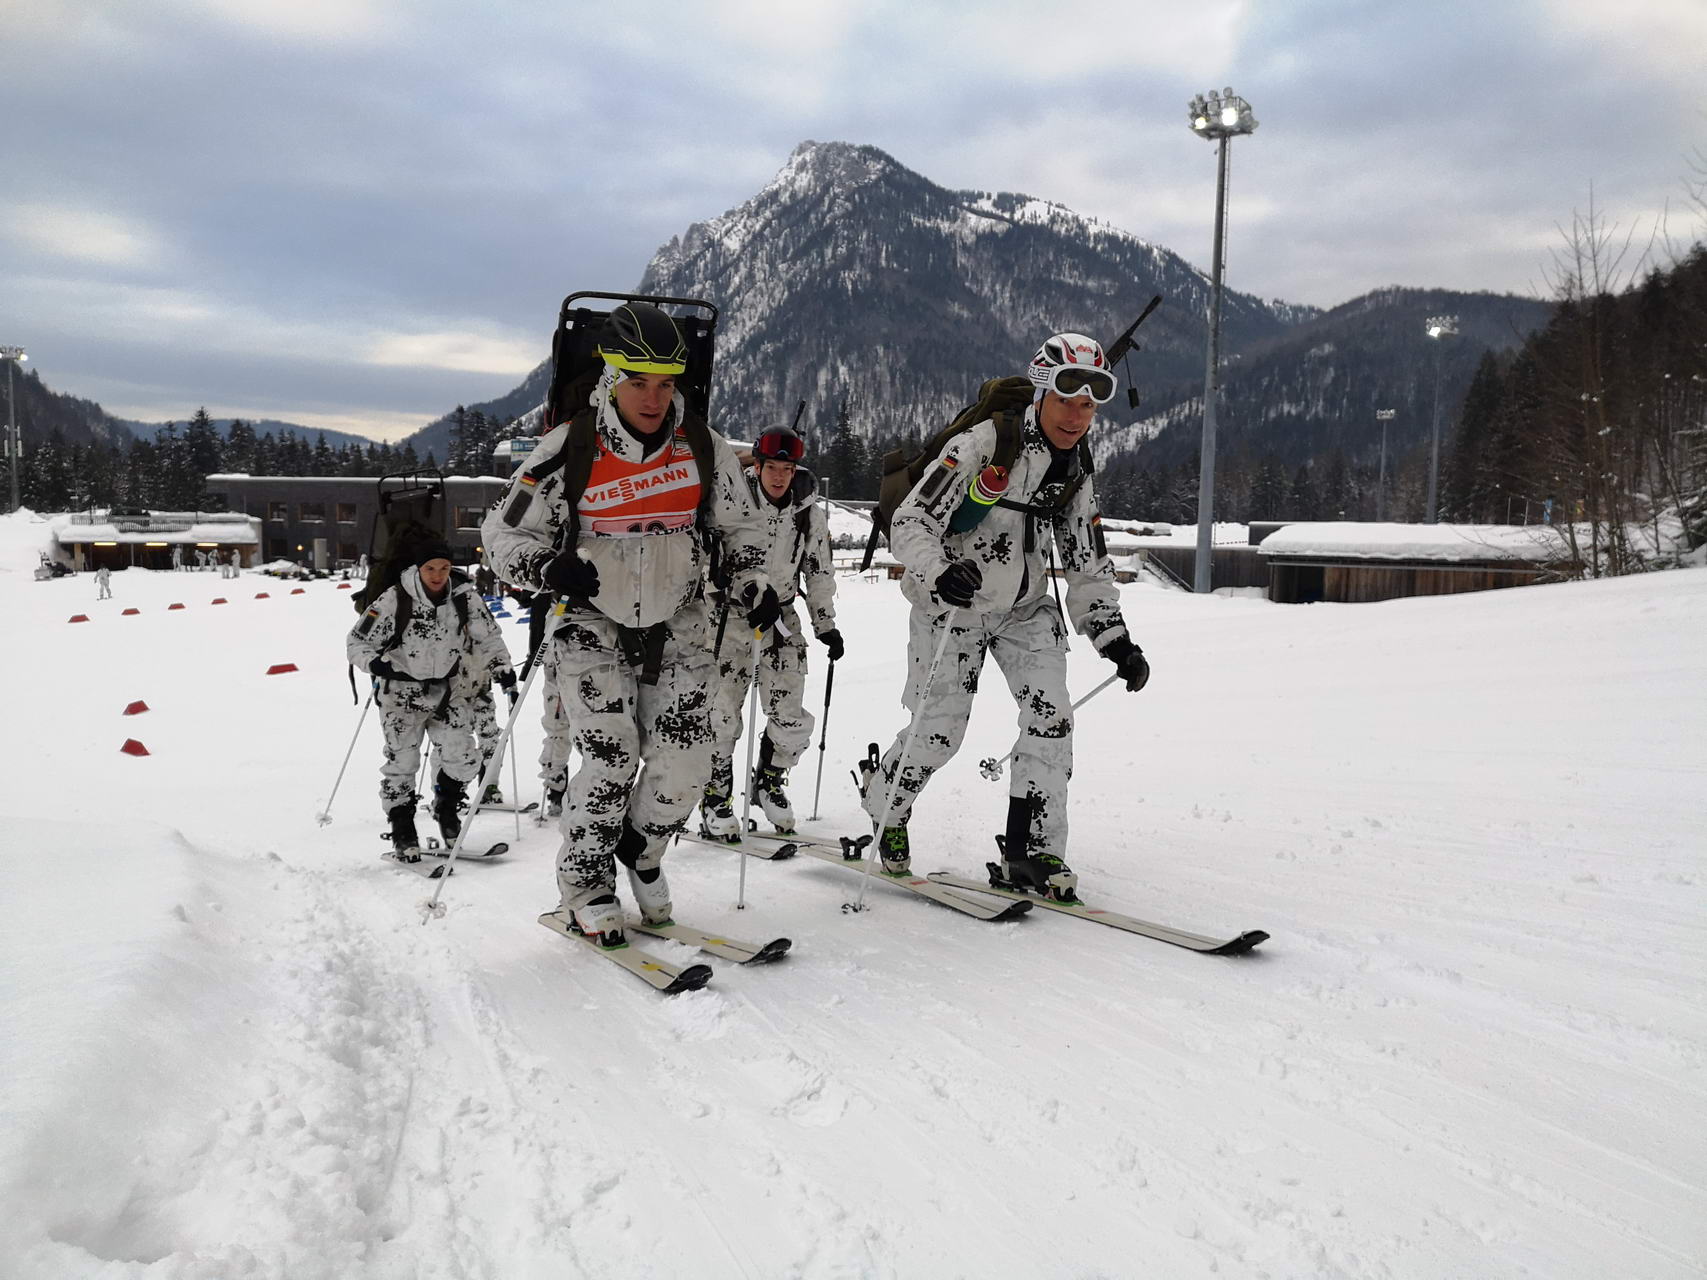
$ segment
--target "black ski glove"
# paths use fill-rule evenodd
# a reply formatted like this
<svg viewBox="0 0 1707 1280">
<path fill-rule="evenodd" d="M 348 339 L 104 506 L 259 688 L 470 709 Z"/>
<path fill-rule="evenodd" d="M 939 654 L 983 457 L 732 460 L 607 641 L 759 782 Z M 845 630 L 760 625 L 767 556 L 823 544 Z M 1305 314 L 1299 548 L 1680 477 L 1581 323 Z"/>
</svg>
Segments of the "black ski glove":
<svg viewBox="0 0 1707 1280">
<path fill-rule="evenodd" d="M 494 674 L 494 679 L 507 696 L 510 706 L 514 706 L 518 697 L 516 672 L 510 668 L 503 668 Z"/>
<path fill-rule="evenodd" d="M 395 670 L 391 665 L 382 658 L 377 657 L 370 662 L 368 669 L 372 675 L 380 679 L 389 680 L 407 680 L 412 678 L 403 675 Z"/>
<path fill-rule="evenodd" d="M 775 590 L 767 585 L 761 595 L 757 591 L 756 584 L 749 583 L 742 596 L 743 607 L 747 610 L 746 620 L 749 627 L 762 632 L 774 626 L 780 616 L 781 606 Z"/>
<path fill-rule="evenodd" d="M 573 551 L 568 551 L 558 555 L 545 566 L 542 577 L 546 584 L 559 594 L 574 597 L 590 598 L 597 595 L 600 586 L 599 575 L 596 567 Z"/>
<path fill-rule="evenodd" d="M 844 643 L 840 632 L 836 628 L 817 634 L 818 641 L 827 647 L 829 661 L 834 662 L 839 661 L 844 653 Z"/>
<path fill-rule="evenodd" d="M 970 559 L 961 559 L 953 562 L 936 578 L 934 585 L 935 594 L 945 603 L 955 607 L 968 607 L 982 584 L 982 573 L 977 563 Z"/>
<path fill-rule="evenodd" d="M 1118 674 L 1125 679 L 1127 691 L 1140 691 L 1150 678 L 1150 667 L 1141 649 L 1126 636 L 1121 636 L 1101 650 L 1101 655 L 1115 664 Z"/>
</svg>

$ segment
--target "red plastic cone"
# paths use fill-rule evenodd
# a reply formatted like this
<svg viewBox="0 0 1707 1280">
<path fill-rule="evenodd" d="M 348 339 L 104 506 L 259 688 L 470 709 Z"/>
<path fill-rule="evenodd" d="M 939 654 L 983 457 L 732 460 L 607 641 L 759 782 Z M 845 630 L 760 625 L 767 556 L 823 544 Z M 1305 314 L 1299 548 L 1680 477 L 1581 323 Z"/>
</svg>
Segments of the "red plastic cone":
<svg viewBox="0 0 1707 1280">
<path fill-rule="evenodd" d="M 85 623 L 90 621 L 89 616 L 80 614 L 71 616 L 68 620 L 69 623 Z"/>
<path fill-rule="evenodd" d="M 293 663 L 282 663 L 272 665 L 265 674 L 272 675 L 297 672 L 299 668 Z"/>
<path fill-rule="evenodd" d="M 214 605 L 220 605 L 228 603 L 227 598 L 215 598 L 210 603 Z"/>
<path fill-rule="evenodd" d="M 265 599 L 270 598 L 269 593 L 265 592 L 257 592 L 254 598 L 257 599 Z"/>
<path fill-rule="evenodd" d="M 144 713 L 150 710 L 145 701 L 137 700 L 127 705 L 122 714 L 128 716 Z"/>
<path fill-rule="evenodd" d="M 147 756 L 151 754 L 143 744 L 134 739 L 127 739 L 120 749 L 123 753 L 134 756 Z"/>
<path fill-rule="evenodd" d="M 290 593 L 291 595 L 304 594 L 306 589 L 299 587 L 294 589 Z"/>
<path fill-rule="evenodd" d="M 168 606 L 168 611 L 175 610 L 182 610 L 187 607 L 181 603 L 173 603 Z"/>
<path fill-rule="evenodd" d="M 347 582 L 338 584 L 336 589 L 341 590 L 348 590 L 352 589 L 352 584 Z"/>
<path fill-rule="evenodd" d="M 121 616 L 126 616 L 139 615 L 141 611 L 139 608 L 132 607 L 121 610 Z"/>
</svg>

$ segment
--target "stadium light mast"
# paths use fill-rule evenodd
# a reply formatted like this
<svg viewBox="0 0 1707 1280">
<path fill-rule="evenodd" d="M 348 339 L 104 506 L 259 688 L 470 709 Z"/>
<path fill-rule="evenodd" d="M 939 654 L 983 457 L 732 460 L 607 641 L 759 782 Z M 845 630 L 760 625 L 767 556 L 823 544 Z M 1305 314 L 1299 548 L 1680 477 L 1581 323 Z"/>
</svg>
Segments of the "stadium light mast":
<svg viewBox="0 0 1707 1280">
<path fill-rule="evenodd" d="M 7 456 L 10 481 L 10 491 L 11 511 L 16 512 L 20 506 L 19 475 L 21 467 L 21 445 L 16 421 L 14 371 L 18 364 L 28 359 L 25 349 L 18 346 L 0 345 L 0 359 L 6 360 L 8 376 L 8 405 Z"/>
<path fill-rule="evenodd" d="M 1377 409 L 1376 414 L 1377 421 L 1381 424 L 1381 439 L 1380 462 L 1377 497 L 1377 522 L 1385 520 L 1386 460 L 1387 454 L 1387 423 L 1395 417 L 1395 411 L 1391 409 Z"/>
<path fill-rule="evenodd" d="M 1188 105 L 1190 127 L 1195 134 L 1218 143 L 1218 167 L 1208 345 L 1200 466 L 1200 488 L 1197 513 L 1197 541 L 1193 591 L 1206 594 L 1212 590 L 1212 543 L 1218 373 L 1229 145 L 1231 138 L 1252 133 L 1258 124 L 1248 103 L 1229 88 L 1194 97 Z"/>
<path fill-rule="evenodd" d="M 1436 369 L 1429 481 L 1425 522 L 1431 524 L 1438 523 L 1438 507 L 1437 503 L 1440 435 L 1440 400 L 1441 378 L 1444 359 L 1444 338 L 1458 334 L 1458 319 L 1456 315 L 1430 316 L 1425 322 L 1425 334 L 1436 344 Z"/>
</svg>

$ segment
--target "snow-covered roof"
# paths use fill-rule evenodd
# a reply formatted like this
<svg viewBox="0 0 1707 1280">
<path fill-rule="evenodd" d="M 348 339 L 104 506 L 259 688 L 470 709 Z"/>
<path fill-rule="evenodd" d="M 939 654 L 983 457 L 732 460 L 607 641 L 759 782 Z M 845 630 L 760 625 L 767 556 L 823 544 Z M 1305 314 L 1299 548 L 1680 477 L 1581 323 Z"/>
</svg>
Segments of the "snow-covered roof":
<svg viewBox="0 0 1707 1280">
<path fill-rule="evenodd" d="M 146 544 L 150 543 L 187 544 L 258 545 L 260 540 L 251 522 L 221 522 L 209 524 L 196 524 L 173 530 L 121 530 L 113 524 L 90 524 L 66 525 L 54 528 L 54 537 L 61 545 L 97 543 Z"/>
<path fill-rule="evenodd" d="M 1449 562 L 1467 562 L 1497 560 L 1533 562 L 1567 558 L 1569 551 L 1557 530 L 1549 526 L 1521 526 L 1450 524 L 1406 524 L 1367 522 L 1306 522 L 1288 525 L 1268 535 L 1259 548 L 1264 555 L 1275 556 L 1381 560 L 1425 560 Z"/>
</svg>

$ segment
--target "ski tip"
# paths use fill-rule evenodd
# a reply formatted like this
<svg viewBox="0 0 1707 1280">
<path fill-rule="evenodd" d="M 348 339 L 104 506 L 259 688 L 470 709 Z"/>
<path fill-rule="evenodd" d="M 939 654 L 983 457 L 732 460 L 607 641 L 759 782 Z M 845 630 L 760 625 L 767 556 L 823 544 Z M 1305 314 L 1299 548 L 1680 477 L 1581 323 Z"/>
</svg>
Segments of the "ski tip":
<svg viewBox="0 0 1707 1280">
<path fill-rule="evenodd" d="M 493 858 L 501 856 L 509 851 L 509 845 L 505 842 L 499 842 L 487 850 L 482 856 L 486 858 Z"/>
<path fill-rule="evenodd" d="M 709 965 L 695 964 L 683 968 L 669 985 L 663 989 L 669 995 L 703 988 L 713 976 L 713 970 Z"/>
<path fill-rule="evenodd" d="M 782 958 L 790 951 L 792 944 L 791 939 L 785 938 L 778 938 L 766 944 L 745 963 L 750 964 L 769 963 Z"/>
<path fill-rule="evenodd" d="M 1007 909 L 991 917 L 992 921 L 1000 922 L 1016 919 L 1030 912 L 1033 905 L 1030 901 L 1019 900 L 1011 903 Z"/>
<path fill-rule="evenodd" d="M 1241 934 L 1218 947 L 1212 949 L 1208 954 L 1227 955 L 1247 954 L 1271 936 L 1263 930 L 1252 930 Z"/>
</svg>

